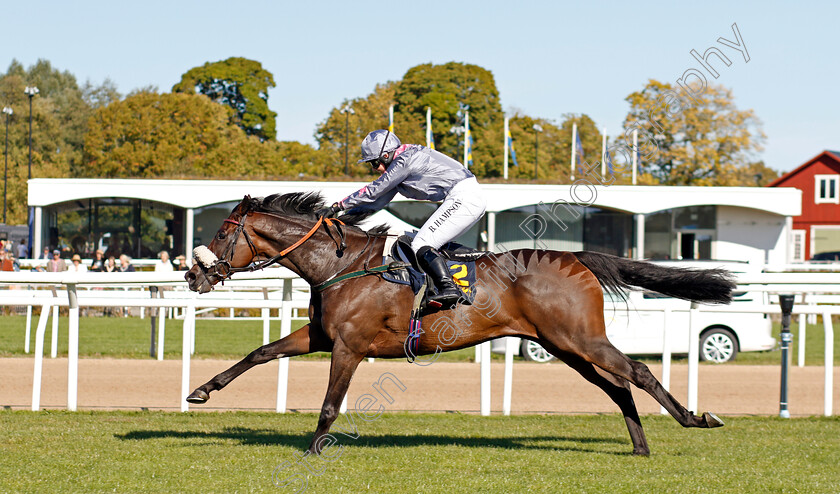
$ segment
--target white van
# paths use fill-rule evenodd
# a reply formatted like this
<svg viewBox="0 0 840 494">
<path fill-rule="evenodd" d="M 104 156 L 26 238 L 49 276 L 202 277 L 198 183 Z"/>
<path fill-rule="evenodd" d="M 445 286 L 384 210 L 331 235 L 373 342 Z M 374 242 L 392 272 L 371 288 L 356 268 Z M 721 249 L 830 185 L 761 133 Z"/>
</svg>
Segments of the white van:
<svg viewBox="0 0 840 494">
<path fill-rule="evenodd" d="M 689 312 L 690 302 L 669 297 L 653 292 L 633 291 L 625 294 L 626 301 L 617 295 L 605 294 L 605 317 L 607 338 L 619 349 L 627 355 L 661 355 L 663 350 L 664 320 L 664 308 L 669 307 L 672 311 L 668 317 L 668 328 L 672 354 L 688 354 Z M 767 314 L 753 313 L 718 313 L 701 311 L 699 315 L 700 333 L 700 360 L 722 363 L 732 361 L 740 351 L 762 351 L 774 348 L 777 343 L 771 335 L 771 320 Z M 520 355 L 527 360 L 545 362 L 555 359 L 537 343 L 522 339 L 517 345 Z M 769 303 L 765 292 L 734 292 L 731 307 L 762 305 Z M 700 263 L 696 262 L 666 263 L 672 265 L 709 268 L 723 267 L 735 273 L 749 271 L 749 266 L 745 264 L 709 261 Z M 504 353 L 504 339 L 497 339 L 492 342 L 493 352 Z"/>
</svg>

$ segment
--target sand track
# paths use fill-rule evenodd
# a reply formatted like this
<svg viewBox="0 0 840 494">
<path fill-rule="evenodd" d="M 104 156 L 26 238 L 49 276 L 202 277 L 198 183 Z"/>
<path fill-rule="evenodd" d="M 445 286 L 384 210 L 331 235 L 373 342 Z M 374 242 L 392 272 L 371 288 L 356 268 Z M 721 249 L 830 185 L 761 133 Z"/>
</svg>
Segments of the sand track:
<svg viewBox="0 0 840 494">
<path fill-rule="evenodd" d="M 478 412 L 480 403 L 479 365 L 472 363 L 435 363 L 425 368 L 400 361 L 362 362 L 350 388 L 349 405 L 353 409 L 356 398 L 365 393 L 376 393 L 372 386 L 384 373 L 390 373 L 406 386 L 404 392 L 389 384 L 394 403 L 385 403 L 387 411 L 443 411 Z M 78 409 L 179 409 L 181 360 L 79 359 Z M 515 363 L 512 413 L 610 413 L 618 411 L 616 406 L 599 390 L 563 364 Z M 699 408 L 721 414 L 748 414 L 777 415 L 781 372 L 778 366 L 702 365 L 700 369 Z M 277 363 L 272 362 L 250 370 L 223 390 L 213 393 L 208 404 L 191 406 L 191 410 L 223 410 L 242 409 L 275 410 Z M 311 413 L 319 410 L 326 390 L 329 368 L 329 362 L 291 360 L 287 408 Z M 0 358 L 0 406 L 28 410 L 31 404 L 34 358 Z M 790 411 L 795 416 L 823 414 L 823 367 L 791 368 Z M 66 407 L 67 358 L 46 359 L 44 367 L 41 408 L 61 409 Z M 191 368 L 191 390 L 230 366 L 234 361 L 194 359 Z M 492 366 L 492 409 L 494 414 L 502 412 L 503 365 L 495 362 Z M 687 365 L 673 365 L 671 393 L 685 405 Z M 643 391 L 633 389 L 636 402 L 641 414 L 659 413 L 659 405 Z M 834 368 L 834 409 L 840 402 L 840 369 Z M 661 377 L 661 367 L 650 366 L 655 375 Z"/>
</svg>

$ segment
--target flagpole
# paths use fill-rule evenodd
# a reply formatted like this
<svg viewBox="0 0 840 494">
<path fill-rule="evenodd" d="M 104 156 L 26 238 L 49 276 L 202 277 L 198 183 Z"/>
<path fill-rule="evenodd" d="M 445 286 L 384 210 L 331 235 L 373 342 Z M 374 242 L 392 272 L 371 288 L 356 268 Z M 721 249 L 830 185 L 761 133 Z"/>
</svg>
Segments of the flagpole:
<svg viewBox="0 0 840 494">
<path fill-rule="evenodd" d="M 464 159 L 463 164 L 465 168 L 468 168 L 469 143 L 470 132 L 469 127 L 469 114 L 467 109 L 465 112 L 465 122 L 464 145 Z"/>
<path fill-rule="evenodd" d="M 572 183 L 575 180 L 574 173 L 575 172 L 576 146 L 577 128 L 576 123 L 573 126 L 572 142 L 571 153 L 571 172 L 570 176 Z"/>
<path fill-rule="evenodd" d="M 637 129 L 634 129 L 633 136 L 633 146 L 632 169 L 632 184 L 635 185 L 637 184 L 637 164 L 638 166 L 637 160 L 638 154 L 637 139 L 638 133 Z"/>
<path fill-rule="evenodd" d="M 392 134 L 394 130 L 394 106 L 392 103 L 389 107 L 389 129 L 388 129 Z"/>
<path fill-rule="evenodd" d="M 431 129 L 432 119 L 431 108 L 427 106 L 426 119 L 426 147 L 431 149 L 432 147 L 431 143 L 432 139 L 432 133 Z"/>
<path fill-rule="evenodd" d="M 602 152 L 601 169 L 602 181 L 605 180 L 606 172 L 606 156 L 607 134 L 607 130 L 608 129 L 604 128 L 602 134 Z"/>
<path fill-rule="evenodd" d="M 509 117 L 505 116 L 504 121 L 504 150 L 503 173 L 503 177 L 506 181 L 508 178 L 508 170 L 509 160 L 508 156 L 509 152 L 509 145 L 508 141 L 509 131 Z"/>
</svg>

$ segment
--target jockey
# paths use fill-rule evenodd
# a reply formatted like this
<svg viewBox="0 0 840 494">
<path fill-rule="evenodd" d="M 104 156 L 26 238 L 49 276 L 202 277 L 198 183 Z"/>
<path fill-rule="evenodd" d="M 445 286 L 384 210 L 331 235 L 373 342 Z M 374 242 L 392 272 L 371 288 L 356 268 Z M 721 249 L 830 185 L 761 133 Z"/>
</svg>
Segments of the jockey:
<svg viewBox="0 0 840 494">
<path fill-rule="evenodd" d="M 431 302 L 440 303 L 444 308 L 449 307 L 459 299 L 460 293 L 451 276 L 444 260 L 437 249 L 462 234 L 478 221 L 485 211 L 486 201 L 475 176 L 457 161 L 437 151 L 416 144 L 402 144 L 397 136 L 387 130 L 376 130 L 367 135 L 361 144 L 362 156 L 358 163 L 367 162 L 373 169 L 381 174 L 376 180 L 331 206 L 318 211 L 321 216 L 331 216 L 345 210 L 356 212 L 377 211 L 383 208 L 393 199 L 397 192 L 410 199 L 443 202 L 419 230 L 411 245 L 421 266 L 432 278 L 438 290 L 438 294 L 429 298 Z"/>
</svg>

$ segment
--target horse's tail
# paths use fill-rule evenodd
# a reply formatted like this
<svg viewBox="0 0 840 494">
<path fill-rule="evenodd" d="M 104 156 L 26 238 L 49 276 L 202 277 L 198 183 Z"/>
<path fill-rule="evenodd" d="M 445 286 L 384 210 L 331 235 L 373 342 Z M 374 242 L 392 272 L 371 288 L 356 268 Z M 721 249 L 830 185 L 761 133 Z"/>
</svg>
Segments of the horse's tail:
<svg viewBox="0 0 840 494">
<path fill-rule="evenodd" d="M 731 273 L 724 269 L 697 269 L 663 266 L 647 262 L 628 259 L 600 253 L 583 251 L 574 253 L 578 260 L 594 274 L 603 288 L 608 292 L 621 294 L 623 289 L 638 287 L 657 292 L 667 296 L 698 302 L 728 304 L 732 299 L 732 292 L 737 286 Z"/>
</svg>

